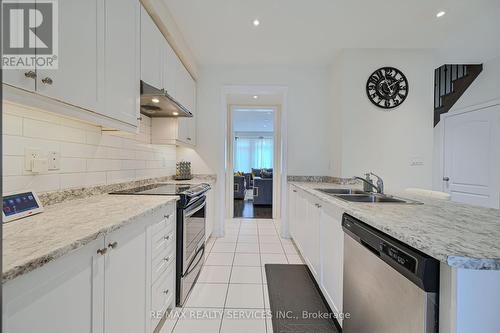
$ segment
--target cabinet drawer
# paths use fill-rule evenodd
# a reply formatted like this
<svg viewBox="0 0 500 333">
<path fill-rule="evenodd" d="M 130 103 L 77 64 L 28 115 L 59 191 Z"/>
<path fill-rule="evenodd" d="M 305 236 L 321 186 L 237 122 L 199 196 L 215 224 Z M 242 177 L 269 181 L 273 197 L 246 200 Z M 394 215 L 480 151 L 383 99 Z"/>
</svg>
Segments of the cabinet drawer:
<svg viewBox="0 0 500 333">
<path fill-rule="evenodd" d="M 157 281 L 152 284 L 151 291 L 151 317 L 153 322 L 152 329 L 153 331 L 158 324 L 161 318 L 166 312 L 174 300 L 175 290 L 174 291 L 175 285 L 174 281 L 175 277 L 175 265 L 170 265 L 168 269 L 162 274 Z"/>
<path fill-rule="evenodd" d="M 153 258 L 152 263 L 152 282 L 156 281 L 162 273 L 166 271 L 171 266 L 175 266 L 171 264 L 175 261 L 175 251 L 174 244 L 171 244 L 171 246 L 157 256 Z"/>
<path fill-rule="evenodd" d="M 157 233 L 152 235 L 152 258 L 156 257 L 162 253 L 173 244 L 175 243 L 175 228 L 172 226 L 163 230 L 158 231 Z"/>
<path fill-rule="evenodd" d="M 163 230 L 168 229 L 174 226 L 175 224 L 175 218 L 174 209 L 172 208 L 171 210 L 170 208 L 166 214 L 164 214 L 164 218 L 160 222 L 155 224 L 151 227 L 152 233 L 154 235 Z"/>
</svg>

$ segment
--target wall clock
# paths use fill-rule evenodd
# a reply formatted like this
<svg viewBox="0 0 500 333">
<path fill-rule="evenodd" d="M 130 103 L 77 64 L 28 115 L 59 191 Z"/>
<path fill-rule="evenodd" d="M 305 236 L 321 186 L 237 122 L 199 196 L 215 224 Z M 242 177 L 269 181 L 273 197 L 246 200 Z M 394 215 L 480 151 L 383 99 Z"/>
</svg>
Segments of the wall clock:
<svg viewBox="0 0 500 333">
<path fill-rule="evenodd" d="M 384 109 L 391 109 L 396 107 L 403 103 L 407 96 L 409 87 L 408 82 L 404 74 L 398 69 L 391 67 L 382 67 L 371 74 L 366 85 L 366 90 L 368 97 L 373 104 Z"/>
</svg>

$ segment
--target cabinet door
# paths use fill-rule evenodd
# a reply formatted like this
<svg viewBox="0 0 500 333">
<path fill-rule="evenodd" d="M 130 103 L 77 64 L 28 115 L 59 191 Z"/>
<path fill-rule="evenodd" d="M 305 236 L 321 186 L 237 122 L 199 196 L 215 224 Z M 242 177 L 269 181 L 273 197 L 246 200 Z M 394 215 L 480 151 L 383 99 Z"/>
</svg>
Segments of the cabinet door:
<svg viewBox="0 0 500 333">
<path fill-rule="evenodd" d="M 104 256 L 97 254 L 97 250 L 104 247 L 104 240 L 101 238 L 68 255 L 6 283 L 3 287 L 3 332 L 16 333 L 38 332 L 45 333 L 102 333 L 103 323 L 104 264 Z"/>
<path fill-rule="evenodd" d="M 321 210 L 321 238 L 320 242 L 321 246 L 321 268 L 322 272 L 321 283 L 325 296 L 333 311 L 337 313 L 342 313 L 343 295 L 343 232 L 341 222 L 342 211 L 326 207 Z"/>
<path fill-rule="evenodd" d="M 105 80 L 106 106 L 103 112 L 110 117 L 132 125 L 137 126 L 139 115 L 140 73 L 140 6 L 138 0 L 105 0 L 106 14 L 105 23 Z"/>
<path fill-rule="evenodd" d="M 175 90 L 175 84 L 176 72 L 178 64 L 178 60 L 177 56 L 165 38 L 162 42 L 163 48 L 163 56 L 162 83 L 163 87 L 167 92 L 170 95 L 175 98 L 176 95 Z"/>
<path fill-rule="evenodd" d="M 163 51 L 165 40 L 162 34 L 152 19 L 143 6 L 141 6 L 141 80 L 159 89 L 163 89 L 162 74 L 164 63 Z"/>
<path fill-rule="evenodd" d="M 288 223 L 289 233 L 291 237 L 295 240 L 296 236 L 296 227 L 297 227 L 296 223 L 297 219 L 296 212 L 296 201 L 297 191 L 294 186 L 289 185 L 288 198 Z"/>
<path fill-rule="evenodd" d="M 30 67 L 25 69 L 9 69 L 3 68 L 2 77 L 2 83 L 8 84 L 16 87 L 31 91 L 34 91 L 36 86 L 36 79 L 35 66 Z M 15 36 L 13 41 L 20 42 L 24 42 L 24 27 L 21 25 L 15 24 L 10 26 L 10 30 L 11 36 Z M 25 1 L 17 1 L 17 3 L 22 3 Z M 16 6 L 12 9 L 15 10 Z M 18 56 L 21 52 L 17 53 Z"/>
<path fill-rule="evenodd" d="M 106 236 L 105 241 L 109 251 L 106 255 L 105 268 L 104 318 L 104 333 L 144 332 L 146 328 L 146 291 L 148 287 L 146 276 L 147 261 L 146 250 L 146 223 L 135 223 Z"/>
<path fill-rule="evenodd" d="M 100 89 L 98 79 L 100 59 L 98 57 L 98 50 L 102 49 L 102 45 L 98 45 L 103 39 L 98 37 L 98 29 L 100 22 L 98 22 L 98 0 L 66 0 L 58 2 L 59 20 L 58 36 L 59 40 L 58 47 L 58 70 L 50 70 L 37 68 L 37 93 L 89 110 L 97 111 L 98 106 Z"/>
<path fill-rule="evenodd" d="M 136 223 L 106 236 L 105 243 L 108 247 L 108 251 L 105 261 L 105 333 L 144 332 L 146 328 L 146 291 L 148 287 L 146 276 L 147 259 L 146 252 L 146 228 L 145 223 Z"/>
<path fill-rule="evenodd" d="M 320 205 L 309 198 L 307 201 L 307 206 L 306 231 L 305 244 L 306 244 L 304 249 L 305 253 L 305 258 L 308 264 L 311 271 L 319 284 L 320 264 L 320 246 L 319 241 L 320 231 L 319 227 L 320 215 Z"/>
<path fill-rule="evenodd" d="M 298 190 L 296 197 L 296 236 L 294 240 L 302 255 L 305 257 L 304 246 L 306 235 L 308 233 L 307 228 L 307 221 L 306 216 L 307 202 L 302 192 Z"/>
</svg>

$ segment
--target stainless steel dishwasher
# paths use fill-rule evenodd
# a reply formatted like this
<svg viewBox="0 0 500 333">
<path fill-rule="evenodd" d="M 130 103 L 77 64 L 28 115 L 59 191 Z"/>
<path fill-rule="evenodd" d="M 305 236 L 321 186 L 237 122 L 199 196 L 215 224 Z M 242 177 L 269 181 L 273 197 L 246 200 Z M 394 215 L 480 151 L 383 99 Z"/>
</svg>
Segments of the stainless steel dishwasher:
<svg viewBox="0 0 500 333">
<path fill-rule="evenodd" d="M 343 333 L 438 333 L 438 310 L 439 262 L 435 259 L 428 256 L 344 213 L 342 224 L 344 232 L 344 249 L 343 308 L 344 314 L 350 314 L 350 318 L 343 321 Z"/>
</svg>

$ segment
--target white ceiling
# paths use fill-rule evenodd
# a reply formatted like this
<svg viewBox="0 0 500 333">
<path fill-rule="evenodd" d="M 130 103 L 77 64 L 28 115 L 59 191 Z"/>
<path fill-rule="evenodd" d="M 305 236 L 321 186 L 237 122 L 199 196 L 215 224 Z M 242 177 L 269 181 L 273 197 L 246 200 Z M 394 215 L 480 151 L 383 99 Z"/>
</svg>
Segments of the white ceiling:
<svg viewBox="0 0 500 333">
<path fill-rule="evenodd" d="M 500 0 L 286 0 L 163 0 L 171 11 L 183 35 L 198 61 L 203 64 L 330 64 L 338 50 L 344 48 L 445 48 L 438 53 L 443 57 L 462 53 L 468 59 L 486 60 L 500 54 L 500 44 L 498 34 L 500 30 Z M 444 9 L 447 14 L 438 20 L 435 13 Z M 257 17 L 261 22 L 260 27 L 253 27 L 252 22 Z"/>
<path fill-rule="evenodd" d="M 269 109 L 235 109 L 233 115 L 233 130 L 236 132 L 273 132 L 274 117 L 274 113 Z"/>
</svg>

